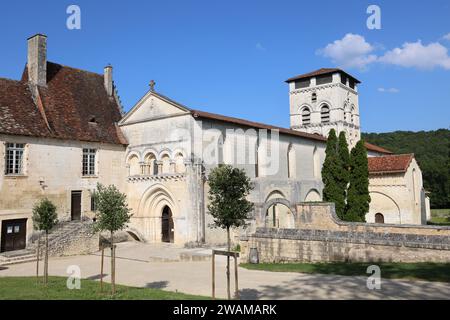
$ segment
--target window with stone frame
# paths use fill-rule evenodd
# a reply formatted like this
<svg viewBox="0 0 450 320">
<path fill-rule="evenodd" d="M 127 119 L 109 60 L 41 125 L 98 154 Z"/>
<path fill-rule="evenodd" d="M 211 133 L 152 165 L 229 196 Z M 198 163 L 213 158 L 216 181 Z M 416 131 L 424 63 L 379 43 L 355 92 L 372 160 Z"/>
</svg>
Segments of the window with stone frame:
<svg viewBox="0 0 450 320">
<path fill-rule="evenodd" d="M 83 153 L 82 172 L 83 176 L 94 176 L 96 173 L 96 158 L 97 150 L 95 149 L 89 148 L 85 148 L 84 150 L 83 148 Z"/>
<path fill-rule="evenodd" d="M 5 175 L 18 175 L 23 174 L 23 159 L 25 144 L 19 143 L 6 143 L 5 170 Z"/>
<path fill-rule="evenodd" d="M 311 116 L 311 112 L 309 108 L 305 107 L 305 109 L 304 107 L 301 114 L 302 120 L 302 125 L 306 125 L 310 124 Z"/>
</svg>

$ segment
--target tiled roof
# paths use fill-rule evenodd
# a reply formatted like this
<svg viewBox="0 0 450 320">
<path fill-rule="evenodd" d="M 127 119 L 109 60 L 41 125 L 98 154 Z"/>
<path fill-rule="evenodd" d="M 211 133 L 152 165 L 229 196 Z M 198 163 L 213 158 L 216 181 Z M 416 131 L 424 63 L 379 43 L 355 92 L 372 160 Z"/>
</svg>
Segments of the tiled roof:
<svg viewBox="0 0 450 320">
<path fill-rule="evenodd" d="M 365 142 L 366 149 L 376 152 L 382 153 L 385 154 L 391 154 L 394 153 L 390 151 L 381 147 L 377 146 L 367 142 Z"/>
<path fill-rule="evenodd" d="M 39 97 L 34 102 L 32 93 L 28 84 L 28 76 L 26 66 L 21 81 L 0 79 L 0 133 L 72 140 L 118 144 L 128 144 L 116 124 L 122 117 L 120 107 L 114 98 L 108 96 L 104 86 L 104 79 L 102 75 L 47 62 L 47 87 L 38 87 Z"/>
<path fill-rule="evenodd" d="M 344 74 L 356 81 L 354 82 L 360 83 L 360 81 L 341 69 L 335 68 L 320 68 L 322 69 L 315 70 L 315 71 L 293 77 L 286 80 L 286 82 L 291 82 L 297 80 L 304 79 L 327 74 L 339 72 Z"/>
<path fill-rule="evenodd" d="M 404 154 L 400 155 L 391 155 L 376 157 L 369 157 L 368 159 L 369 173 L 373 174 L 392 173 L 401 173 L 406 172 L 414 156 L 413 154 Z"/>
</svg>

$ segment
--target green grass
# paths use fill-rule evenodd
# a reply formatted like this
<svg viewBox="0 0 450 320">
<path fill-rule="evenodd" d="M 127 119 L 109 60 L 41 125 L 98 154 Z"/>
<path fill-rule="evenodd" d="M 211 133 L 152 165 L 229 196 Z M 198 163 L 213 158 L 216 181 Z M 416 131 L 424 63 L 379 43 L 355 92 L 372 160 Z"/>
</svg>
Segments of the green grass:
<svg viewBox="0 0 450 320">
<path fill-rule="evenodd" d="M 36 277 L 0 277 L 0 300 L 201 300 L 210 299 L 207 297 L 197 296 L 174 292 L 165 291 L 160 289 L 131 287 L 119 285 L 116 285 L 116 295 L 112 297 L 109 283 L 104 283 L 104 289 L 102 294 L 100 291 L 100 285 L 98 281 L 81 279 L 81 290 L 69 290 L 66 285 L 67 278 L 61 277 L 49 277 L 49 282 L 47 288 L 41 283 L 37 283 Z"/>
<path fill-rule="evenodd" d="M 450 209 L 431 209 L 431 220 L 427 223 L 430 225 L 450 226 Z"/>
<path fill-rule="evenodd" d="M 240 264 L 241 267 L 252 270 L 260 270 L 276 272 L 293 272 L 313 274 L 328 274 L 350 276 L 368 276 L 366 270 L 369 265 L 378 265 L 381 270 L 381 277 L 389 279 L 407 279 L 433 281 L 446 282 L 450 282 L 450 263 L 360 263 L 352 263 L 337 262 L 333 263 L 278 263 L 268 264 L 264 263 L 260 264 Z"/>
</svg>

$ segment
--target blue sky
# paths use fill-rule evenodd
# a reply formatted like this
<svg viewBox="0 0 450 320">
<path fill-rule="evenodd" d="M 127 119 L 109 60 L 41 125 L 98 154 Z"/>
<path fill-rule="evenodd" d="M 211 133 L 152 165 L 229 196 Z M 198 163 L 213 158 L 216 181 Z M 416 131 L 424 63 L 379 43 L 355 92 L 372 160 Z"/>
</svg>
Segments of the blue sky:
<svg viewBox="0 0 450 320">
<path fill-rule="evenodd" d="M 192 108 L 288 127 L 289 123 L 288 89 L 284 79 L 322 67 L 341 66 L 363 82 L 360 88 L 360 102 L 362 130 L 366 132 L 384 132 L 398 130 L 428 130 L 450 127 L 450 36 L 450 0 L 412 1 L 248 1 L 181 0 L 165 1 L 46 1 L 33 2 L 16 0 L 0 3 L 0 27 L 3 31 L 0 64 L 0 77 L 18 79 L 26 61 L 26 38 L 36 33 L 48 34 L 48 57 L 50 61 L 101 73 L 105 65 L 111 63 L 114 67 L 114 77 L 123 103 L 127 111 L 147 91 L 149 80 L 156 79 L 158 91 Z M 366 25 L 367 15 L 366 10 L 371 3 L 381 7 L 381 30 L 369 30 Z M 66 29 L 67 8 L 71 3 L 81 7 L 81 30 Z"/>
</svg>

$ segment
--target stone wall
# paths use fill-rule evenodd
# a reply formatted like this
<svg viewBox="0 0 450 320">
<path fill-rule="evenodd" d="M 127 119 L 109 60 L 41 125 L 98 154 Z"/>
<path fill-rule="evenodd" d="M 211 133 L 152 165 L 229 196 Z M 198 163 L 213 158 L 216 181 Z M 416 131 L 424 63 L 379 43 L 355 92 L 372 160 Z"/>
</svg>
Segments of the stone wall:
<svg viewBox="0 0 450 320">
<path fill-rule="evenodd" d="M 450 227 L 421 226 L 351 223 L 339 221 L 334 212 L 334 204 L 297 204 L 296 221 L 296 229 L 285 229 L 257 228 L 255 233 L 241 239 L 242 260 L 248 262 L 249 248 L 257 248 L 259 255 L 260 262 L 287 262 L 291 261 L 308 262 L 352 261 L 365 262 L 450 262 Z"/>
</svg>

